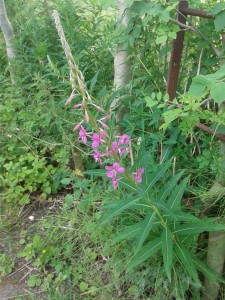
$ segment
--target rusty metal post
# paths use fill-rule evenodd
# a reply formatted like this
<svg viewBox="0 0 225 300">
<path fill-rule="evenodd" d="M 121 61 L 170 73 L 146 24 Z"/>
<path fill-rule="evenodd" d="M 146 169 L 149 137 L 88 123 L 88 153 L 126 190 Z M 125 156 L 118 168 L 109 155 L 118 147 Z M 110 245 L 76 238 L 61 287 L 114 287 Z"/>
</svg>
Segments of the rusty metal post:
<svg viewBox="0 0 225 300">
<path fill-rule="evenodd" d="M 175 98 L 179 74 L 180 65 L 183 46 L 184 36 L 184 30 L 181 29 L 177 34 L 176 38 L 173 42 L 173 49 L 171 54 L 169 70 L 167 86 L 167 91 L 169 95 L 169 100 L 171 101 Z M 182 11 L 188 9 L 188 1 L 186 0 L 181 0 L 178 5 L 178 10 L 177 19 L 180 23 L 185 24 L 186 24 L 186 15 L 181 14 L 180 11 Z"/>
</svg>

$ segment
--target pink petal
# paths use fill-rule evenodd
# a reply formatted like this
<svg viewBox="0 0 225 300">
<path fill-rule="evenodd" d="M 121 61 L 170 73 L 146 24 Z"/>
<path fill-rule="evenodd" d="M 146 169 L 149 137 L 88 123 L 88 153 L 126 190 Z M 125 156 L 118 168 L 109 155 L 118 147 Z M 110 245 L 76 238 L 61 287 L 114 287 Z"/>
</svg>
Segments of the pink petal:
<svg viewBox="0 0 225 300">
<path fill-rule="evenodd" d="M 80 128 L 81 124 L 80 123 L 76 125 L 73 129 L 73 131 L 75 131 Z"/>
<path fill-rule="evenodd" d="M 117 168 L 116 172 L 117 170 L 117 173 L 122 173 L 126 170 L 122 167 L 118 167 L 120 168 Z"/>
</svg>

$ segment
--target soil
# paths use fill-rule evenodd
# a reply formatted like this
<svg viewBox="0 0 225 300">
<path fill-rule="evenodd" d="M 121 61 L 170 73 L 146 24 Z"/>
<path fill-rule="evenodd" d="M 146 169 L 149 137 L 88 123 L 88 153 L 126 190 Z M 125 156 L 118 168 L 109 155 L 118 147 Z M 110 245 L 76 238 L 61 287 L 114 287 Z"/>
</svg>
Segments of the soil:
<svg viewBox="0 0 225 300">
<path fill-rule="evenodd" d="M 30 225 L 39 220 L 44 216 L 49 209 L 52 204 L 35 201 L 34 205 L 29 206 L 29 208 L 21 214 L 22 221 L 11 229 L 4 232 L 0 232 L 0 253 L 8 254 L 8 257 L 15 259 L 15 266 L 10 274 L 0 278 L 0 300 L 29 300 L 34 299 L 29 296 L 29 292 L 31 292 L 37 296 L 37 298 L 41 298 L 41 291 L 37 288 L 29 288 L 27 285 L 27 280 L 30 275 L 36 272 L 35 268 L 32 267 L 32 261 L 28 262 L 22 258 L 18 258 L 17 255 L 18 251 L 20 251 L 19 247 L 24 247 L 18 243 L 21 238 L 20 235 L 22 229 L 24 230 L 28 229 Z"/>
</svg>

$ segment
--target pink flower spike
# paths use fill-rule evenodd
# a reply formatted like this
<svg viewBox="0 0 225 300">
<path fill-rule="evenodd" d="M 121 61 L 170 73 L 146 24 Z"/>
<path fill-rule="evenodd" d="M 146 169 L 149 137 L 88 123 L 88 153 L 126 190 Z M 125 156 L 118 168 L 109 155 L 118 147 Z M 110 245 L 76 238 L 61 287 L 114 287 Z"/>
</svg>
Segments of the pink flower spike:
<svg viewBox="0 0 225 300">
<path fill-rule="evenodd" d="M 84 144 L 88 143 L 87 142 L 87 133 L 83 126 L 81 126 L 81 128 L 79 132 L 79 136 L 80 136 Z"/>
<path fill-rule="evenodd" d="M 111 115 L 108 115 L 100 119 L 100 121 L 104 122 L 111 117 L 109 116 Z"/>
<path fill-rule="evenodd" d="M 89 116 L 86 110 L 85 111 L 85 118 L 88 123 L 89 121 Z"/>
<path fill-rule="evenodd" d="M 103 112 L 105 111 L 100 107 L 100 106 L 93 104 L 92 104 L 98 111 Z"/>
<path fill-rule="evenodd" d="M 65 101 L 65 105 L 69 104 L 71 102 L 75 95 L 74 94 L 74 90 L 73 90 L 70 96 L 66 102 Z"/>
<path fill-rule="evenodd" d="M 101 133 L 103 136 L 108 138 L 109 137 L 107 133 L 101 128 L 99 129 Z"/>
<path fill-rule="evenodd" d="M 101 136 L 96 133 L 95 132 L 92 136 L 93 143 L 92 144 L 92 148 L 95 148 L 102 144 L 104 141 Z"/>
<path fill-rule="evenodd" d="M 141 183 L 142 181 L 142 174 L 143 174 L 145 169 L 143 168 L 139 169 L 135 174 L 134 172 L 134 179 L 137 183 Z"/>
<path fill-rule="evenodd" d="M 100 163 L 101 166 L 102 162 L 102 161 L 100 152 L 97 150 L 96 149 L 93 153 L 93 154 L 95 161 Z"/>
<path fill-rule="evenodd" d="M 77 108 L 82 106 L 82 104 L 75 104 L 73 107 L 73 108 Z"/>
<path fill-rule="evenodd" d="M 75 131 L 80 128 L 81 124 L 82 123 L 78 123 L 73 129 L 73 131 Z"/>
</svg>

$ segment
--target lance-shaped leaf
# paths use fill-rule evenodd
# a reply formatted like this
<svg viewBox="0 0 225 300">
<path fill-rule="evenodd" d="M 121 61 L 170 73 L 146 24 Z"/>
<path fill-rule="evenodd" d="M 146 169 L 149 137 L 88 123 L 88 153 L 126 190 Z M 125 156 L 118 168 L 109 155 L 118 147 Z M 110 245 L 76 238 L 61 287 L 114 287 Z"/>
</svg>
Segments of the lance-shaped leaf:
<svg viewBox="0 0 225 300">
<path fill-rule="evenodd" d="M 154 254 L 161 249 L 161 238 L 159 237 L 150 242 L 139 251 L 133 258 L 130 262 L 127 269 L 129 271 L 136 267 L 143 262 L 149 258 Z"/>
<path fill-rule="evenodd" d="M 140 233 L 138 237 L 137 244 L 136 252 L 138 252 L 142 246 L 149 234 L 154 225 L 154 222 L 156 218 L 156 214 L 153 210 L 152 212 L 150 212 L 142 223 L 142 227 Z"/>
<path fill-rule="evenodd" d="M 115 243 L 116 243 L 122 240 L 132 238 L 139 235 L 143 226 L 144 220 L 132 225 L 127 227 L 119 233 L 113 241 Z"/>
<path fill-rule="evenodd" d="M 110 203 L 112 204 L 117 202 L 119 204 L 113 207 L 108 211 L 104 214 L 103 215 L 102 220 L 102 224 L 104 224 L 110 221 L 115 217 L 117 216 L 124 211 L 133 207 L 143 198 L 141 197 L 137 197 L 133 198 L 132 196 L 132 198 L 117 200 L 116 202 Z"/>
<path fill-rule="evenodd" d="M 165 201 L 165 200 L 167 197 L 177 184 L 177 182 L 181 177 L 184 173 L 184 171 L 182 171 L 176 174 L 176 175 L 172 177 L 172 179 L 167 182 L 165 186 L 162 188 L 158 194 L 158 201 Z"/>
<path fill-rule="evenodd" d="M 181 264 L 182 264 L 184 269 L 186 270 L 187 274 L 189 274 L 197 285 L 200 287 L 201 285 L 195 265 L 187 249 L 180 243 L 176 242 L 176 243 L 174 246 L 175 253 L 176 253 L 179 259 Z"/>
<path fill-rule="evenodd" d="M 101 176 L 105 176 L 107 171 L 102 169 L 96 169 L 92 170 L 89 170 L 81 173 L 86 175 Z"/>
<path fill-rule="evenodd" d="M 212 281 L 219 281 L 223 283 L 225 283 L 225 279 L 221 278 L 223 277 L 221 276 L 209 267 L 207 264 L 200 260 L 193 254 L 192 257 L 193 261 L 195 264 L 197 269 L 205 275 L 205 277 L 209 278 Z"/>
<path fill-rule="evenodd" d="M 152 188 L 157 181 L 160 180 L 169 168 L 171 164 L 172 159 L 171 159 L 166 162 L 161 164 L 155 172 L 147 177 L 147 180 L 148 186 L 146 190 L 146 192 L 151 188 Z"/>
<path fill-rule="evenodd" d="M 171 280 L 171 272 L 173 256 L 173 237 L 171 232 L 167 227 L 163 230 L 161 238 L 162 246 L 162 250 L 164 266 L 166 273 L 169 279 L 170 282 Z"/>
<path fill-rule="evenodd" d="M 177 235 L 195 235 L 205 231 L 211 232 L 209 231 L 225 231 L 225 226 L 221 224 L 214 224 L 209 221 L 206 219 L 203 221 L 201 221 L 193 223 L 188 223 L 176 226 L 176 227 L 173 233 Z"/>
<path fill-rule="evenodd" d="M 181 203 L 182 197 L 186 187 L 187 183 L 189 179 L 189 177 L 187 177 L 175 188 L 173 193 L 171 195 L 167 203 L 173 210 L 180 210 L 181 208 Z"/>
</svg>

